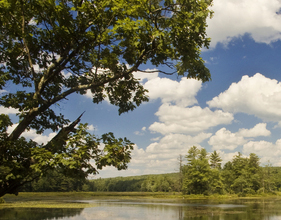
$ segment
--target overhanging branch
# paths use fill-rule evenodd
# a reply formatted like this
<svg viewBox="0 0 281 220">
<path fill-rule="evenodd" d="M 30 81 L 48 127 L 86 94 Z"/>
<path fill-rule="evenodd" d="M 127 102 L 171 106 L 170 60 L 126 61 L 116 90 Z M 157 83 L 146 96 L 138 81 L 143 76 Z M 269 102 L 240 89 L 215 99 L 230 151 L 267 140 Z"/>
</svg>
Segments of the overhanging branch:
<svg viewBox="0 0 281 220">
<path fill-rule="evenodd" d="M 71 132 L 75 132 L 75 126 L 80 122 L 81 118 L 85 112 L 83 112 L 76 120 L 66 127 L 64 127 L 60 130 L 56 136 L 52 138 L 52 140 L 48 142 L 45 146 L 46 149 L 52 152 L 54 148 L 60 148 L 64 145 L 68 138 L 68 134 Z"/>
</svg>

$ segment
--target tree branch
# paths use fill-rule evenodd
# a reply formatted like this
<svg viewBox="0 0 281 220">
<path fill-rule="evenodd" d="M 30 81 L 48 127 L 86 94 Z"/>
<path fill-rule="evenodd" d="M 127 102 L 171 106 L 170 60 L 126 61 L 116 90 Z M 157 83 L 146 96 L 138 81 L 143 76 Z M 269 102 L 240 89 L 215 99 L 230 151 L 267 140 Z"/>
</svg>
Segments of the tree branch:
<svg viewBox="0 0 281 220">
<path fill-rule="evenodd" d="M 148 71 L 146 70 L 142 70 L 138 69 L 139 72 L 149 73 L 153 73 L 157 72 L 162 73 L 166 75 L 172 75 L 176 73 L 178 71 L 171 72 L 167 73 L 169 72 L 162 71 L 158 69 L 156 70 L 152 70 Z"/>
<path fill-rule="evenodd" d="M 28 45 L 25 38 L 25 18 L 24 9 L 22 1 L 21 0 L 22 12 L 22 28 L 21 28 L 23 39 L 24 46 L 28 57 L 28 62 L 31 69 L 32 74 L 34 82 L 35 84 L 35 73 L 31 57 Z M 36 84 L 35 85 L 36 87 Z"/>
<path fill-rule="evenodd" d="M 80 122 L 81 118 L 85 112 L 83 112 L 77 119 L 68 126 L 67 127 L 63 127 L 58 133 L 55 137 L 53 137 L 51 141 L 50 140 L 46 146 L 45 144 L 45 148 L 51 152 L 58 152 L 58 150 L 57 149 L 60 148 L 64 145 L 68 138 L 68 134 L 71 132 L 75 132 L 75 126 Z M 56 151 L 54 151 L 54 147 L 55 149 L 56 147 Z"/>
</svg>

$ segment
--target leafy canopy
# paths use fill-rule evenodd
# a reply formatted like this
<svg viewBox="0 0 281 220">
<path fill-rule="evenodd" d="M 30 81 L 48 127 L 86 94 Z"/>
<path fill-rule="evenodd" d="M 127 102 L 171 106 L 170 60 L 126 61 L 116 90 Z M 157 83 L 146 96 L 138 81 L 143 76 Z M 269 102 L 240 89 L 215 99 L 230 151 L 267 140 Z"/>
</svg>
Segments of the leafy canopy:
<svg viewBox="0 0 281 220">
<path fill-rule="evenodd" d="M 0 103 L 3 107 L 18 109 L 19 122 L 12 122 L 8 115 L 2 114 L 0 120 L 0 196 L 9 193 L 16 193 L 19 186 L 37 178 L 48 169 L 63 167 L 66 174 L 70 174 L 86 176 L 90 173 L 95 173 L 105 165 L 113 165 L 120 169 L 126 168 L 129 161 L 132 143 L 126 139 L 116 139 L 112 133 L 106 134 L 99 138 L 87 133 L 87 125 L 79 125 L 81 115 L 72 123 L 61 114 L 56 113 L 52 107 L 74 93 L 83 94 L 90 90 L 93 96 L 93 103 L 99 103 L 108 97 L 110 103 L 119 107 L 119 114 L 132 110 L 148 99 L 145 90 L 133 73 L 137 71 L 145 71 L 142 64 L 150 63 L 156 67 L 158 72 L 181 75 L 206 81 L 210 80 L 210 73 L 200 55 L 200 48 L 208 47 L 210 39 L 206 35 L 206 18 L 213 13 L 208 9 L 213 0 L 83 0 L 0 0 L 0 86 L 1 92 Z M 44 146 L 22 136 L 22 132 L 34 128 L 39 135 L 49 129 L 59 133 Z M 171 72 L 164 72 L 162 66 L 168 66 Z M 6 132 L 9 125 L 14 125 L 11 133 Z M 103 141 L 105 150 L 98 148 Z"/>
</svg>

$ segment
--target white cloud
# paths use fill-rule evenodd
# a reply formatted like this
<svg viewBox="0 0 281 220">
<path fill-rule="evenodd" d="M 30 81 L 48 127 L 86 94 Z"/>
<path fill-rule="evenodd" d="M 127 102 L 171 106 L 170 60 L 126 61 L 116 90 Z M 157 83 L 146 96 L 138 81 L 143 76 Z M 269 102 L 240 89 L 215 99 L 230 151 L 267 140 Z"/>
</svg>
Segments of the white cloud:
<svg viewBox="0 0 281 220">
<path fill-rule="evenodd" d="M 147 81 L 144 85 L 144 86 L 149 92 L 148 94 L 151 100 L 160 98 L 163 104 L 164 103 L 176 103 L 176 104 L 184 107 L 189 106 L 190 106 L 197 103 L 197 101 L 195 97 L 198 92 L 201 88 L 202 86 L 202 82 L 194 79 L 188 79 L 184 77 L 182 78 L 180 82 L 175 81 L 167 78 L 161 78 L 157 77 Z"/>
<path fill-rule="evenodd" d="M 243 146 L 243 153 L 249 155 L 250 153 L 254 153 L 258 155 L 261 159 L 261 163 L 267 164 L 269 160 L 274 166 L 281 166 L 280 158 L 281 154 L 281 139 L 278 139 L 275 144 L 273 143 L 262 140 L 263 141 L 251 141 L 247 143 Z"/>
<path fill-rule="evenodd" d="M 177 159 L 181 153 L 184 157 L 186 155 L 190 147 L 194 146 L 201 147 L 200 143 L 210 137 L 212 135 L 209 133 L 201 133 L 193 137 L 189 135 L 177 134 L 170 134 L 164 137 L 157 142 L 150 144 L 146 149 L 138 148 L 138 146 L 135 146 L 132 152 L 132 159 L 129 165 L 128 170 L 120 172 L 113 168 L 107 168 L 103 169 L 100 173 L 102 177 L 127 176 L 149 174 L 155 174 L 172 172 L 176 172 L 178 169 L 178 163 Z"/>
<path fill-rule="evenodd" d="M 230 42 L 233 38 L 241 36 L 245 34 L 250 34 L 253 39 L 257 42 L 268 43 L 281 39 L 281 16 L 276 13 L 280 11 L 281 5 L 281 0 L 227 0 L 229 1 L 221 0 L 214 0 L 213 3 L 212 9 L 214 12 L 213 18 L 208 20 L 208 25 L 207 32 L 208 36 L 212 38 L 211 46 L 213 47 L 219 42 L 226 44 Z"/>
<path fill-rule="evenodd" d="M 163 104 L 156 113 L 159 118 L 160 122 L 155 122 L 148 128 L 154 132 L 158 132 L 162 134 L 177 133 L 194 133 L 201 132 L 208 129 L 208 128 L 216 126 L 222 124 L 230 124 L 233 119 L 232 113 L 226 113 L 220 110 L 214 111 L 214 112 L 207 108 L 202 109 L 202 108 L 198 106 L 194 106 L 190 108 L 186 108 L 167 104 Z"/>
<path fill-rule="evenodd" d="M 0 114 L 9 114 L 7 115 L 12 114 L 16 114 L 20 112 L 16 109 L 9 107 L 11 108 L 6 108 L 2 106 L 0 106 Z"/>
<path fill-rule="evenodd" d="M 239 129 L 238 134 L 244 137 L 251 137 L 266 136 L 270 136 L 271 134 L 271 132 L 270 131 L 266 129 L 266 123 L 260 123 L 256 125 L 254 125 L 256 126 L 251 129 Z"/>
<path fill-rule="evenodd" d="M 181 134 L 169 134 L 163 137 L 159 142 L 155 142 L 151 144 L 146 148 L 146 152 L 151 154 L 150 157 L 155 157 L 151 155 L 153 155 L 158 156 L 156 157 L 160 159 L 171 158 L 175 158 L 180 154 L 186 154 L 189 147 L 191 147 L 194 145 L 199 146 L 201 142 L 210 137 L 212 135 L 209 133 L 200 133 L 199 135 L 193 136 Z"/>
<path fill-rule="evenodd" d="M 148 72 L 142 72 L 138 71 L 133 73 L 135 78 L 140 80 L 140 82 L 145 83 L 143 82 L 148 81 L 154 79 L 158 77 L 158 72 L 155 72 L 158 70 L 154 69 L 148 69 L 144 70 Z"/>
<path fill-rule="evenodd" d="M 241 136 L 235 133 L 233 133 L 225 128 L 221 128 L 221 129 L 217 131 L 215 135 L 211 137 L 208 143 L 214 147 L 211 147 L 215 150 L 224 149 L 233 150 L 239 146 L 245 144 L 247 141 Z"/>
<path fill-rule="evenodd" d="M 248 138 L 252 138 L 262 136 L 268 136 L 272 133 L 270 131 L 266 129 L 266 123 L 259 123 L 252 128 L 250 129 L 244 129 L 246 128 L 239 129 L 239 131 L 235 133 L 233 133 L 225 128 L 222 128 L 215 133 L 216 134 L 212 136 L 208 142 L 208 143 L 214 147 L 211 147 L 215 150 L 224 150 L 222 149 L 232 150 L 236 149 L 239 146 L 241 146 L 247 143 L 250 139 L 246 139 Z"/>
<path fill-rule="evenodd" d="M 37 134 L 35 130 L 33 129 L 28 130 L 30 131 L 26 131 L 22 133 L 22 136 L 28 139 L 30 139 L 38 143 L 39 144 L 45 144 L 53 138 L 56 134 L 55 132 L 52 132 L 46 135 L 42 134 Z M 13 124 L 12 126 L 8 127 L 7 132 L 10 133 L 15 129 L 18 124 Z"/>
<path fill-rule="evenodd" d="M 166 78 L 162 78 L 158 77 L 158 72 L 149 73 L 141 72 L 135 72 L 134 74 L 135 78 L 139 79 L 142 84 L 143 84 L 144 88 L 148 90 L 147 94 L 151 100 L 161 99 L 162 103 L 174 103 L 184 107 L 193 105 L 197 103 L 197 101 L 195 97 L 202 86 L 202 81 L 197 80 L 193 79 L 187 79 L 186 77 L 182 77 L 180 82 Z M 87 90 L 85 97 L 92 98 L 93 96 L 90 90 Z M 104 93 L 106 102 L 109 102 L 105 92 Z M 148 69 L 145 71 L 153 71 L 155 70 Z"/>
<path fill-rule="evenodd" d="M 158 72 L 153 72 L 157 69 L 147 69 L 144 71 L 149 71 L 147 72 L 143 72 L 137 71 L 133 73 L 135 78 L 139 80 L 142 84 L 146 83 L 148 81 L 152 80 L 156 78 L 158 78 Z M 91 90 L 90 89 L 86 91 L 85 97 L 90 98 L 92 99 L 93 97 Z M 104 97 L 105 102 L 106 100 L 109 104 L 110 102 L 107 96 L 106 92 L 103 93 L 105 98 Z M 98 74 L 102 74 L 105 70 L 100 69 L 99 71 L 98 69 Z M 150 71 L 152 71 L 152 72 L 148 72 Z"/>
<path fill-rule="evenodd" d="M 91 131 L 95 131 L 96 129 L 92 124 L 88 126 L 88 130 Z"/>
<path fill-rule="evenodd" d="M 237 113 L 240 112 L 255 116 L 265 121 L 272 121 L 277 122 L 281 121 L 281 84 L 276 80 L 267 78 L 258 73 L 251 77 L 247 76 L 243 76 L 241 80 L 237 83 L 232 83 L 230 87 L 225 91 L 207 103 L 211 108 L 213 107 L 220 108 L 227 112 Z"/>
</svg>

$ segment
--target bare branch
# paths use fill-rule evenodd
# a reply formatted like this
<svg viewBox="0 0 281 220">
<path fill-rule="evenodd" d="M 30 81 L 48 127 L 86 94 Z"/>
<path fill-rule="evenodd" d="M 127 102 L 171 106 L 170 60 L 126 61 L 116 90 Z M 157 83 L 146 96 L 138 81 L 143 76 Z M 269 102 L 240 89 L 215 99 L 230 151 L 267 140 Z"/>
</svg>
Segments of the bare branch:
<svg viewBox="0 0 281 220">
<path fill-rule="evenodd" d="M 146 71 L 148 70 L 143 70 L 137 69 L 137 71 L 147 73 L 153 73 L 157 72 L 162 73 L 166 75 L 172 75 L 176 73 L 178 71 L 171 72 L 167 73 L 169 72 L 162 71 L 158 69 L 156 70 L 152 70 Z"/>
</svg>

